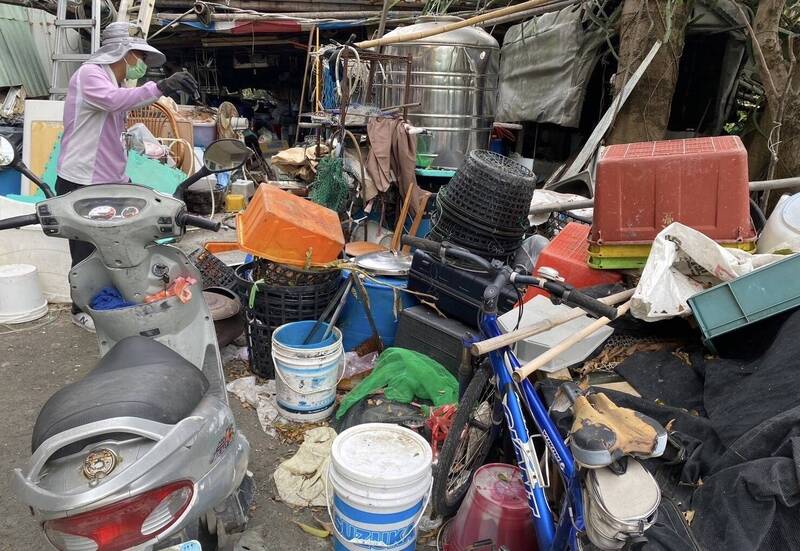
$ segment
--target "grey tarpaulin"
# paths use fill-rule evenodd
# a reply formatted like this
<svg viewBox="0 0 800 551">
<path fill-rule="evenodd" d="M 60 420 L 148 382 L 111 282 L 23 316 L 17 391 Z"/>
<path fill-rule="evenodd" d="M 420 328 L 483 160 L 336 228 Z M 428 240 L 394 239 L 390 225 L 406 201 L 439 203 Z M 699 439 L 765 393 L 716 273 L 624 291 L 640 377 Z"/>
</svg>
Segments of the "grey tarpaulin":
<svg viewBox="0 0 800 551">
<path fill-rule="evenodd" d="M 588 81 L 599 54 L 599 45 L 605 41 L 600 31 L 586 30 L 583 24 L 583 9 L 579 6 L 571 6 L 558 12 L 544 14 L 511 28 L 507 31 L 501 53 L 498 104 L 496 120 L 503 122 L 518 122 L 525 121 L 555 124 L 568 127 L 578 127 Z"/>
</svg>

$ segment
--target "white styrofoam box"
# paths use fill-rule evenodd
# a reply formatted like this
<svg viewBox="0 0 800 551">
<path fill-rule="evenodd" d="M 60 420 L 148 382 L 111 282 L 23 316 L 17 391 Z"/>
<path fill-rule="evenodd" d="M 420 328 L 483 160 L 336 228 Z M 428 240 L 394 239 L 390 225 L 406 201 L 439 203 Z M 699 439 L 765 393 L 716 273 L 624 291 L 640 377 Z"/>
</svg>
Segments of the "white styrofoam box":
<svg viewBox="0 0 800 551">
<path fill-rule="evenodd" d="M 515 353 L 522 363 L 532 360 L 592 323 L 592 319 L 585 315 L 578 318 L 528 338 L 515 344 Z M 552 372 L 582 362 L 614 332 L 611 327 L 605 326 L 573 346 L 543 367 L 541 371 Z M 545 296 L 537 296 L 523 305 L 522 319 L 519 325 L 520 328 L 528 327 L 543 321 L 569 313 L 573 308 L 563 305 L 555 305 Z M 497 318 L 505 333 L 514 330 L 519 319 L 519 308 L 516 308 Z"/>
</svg>

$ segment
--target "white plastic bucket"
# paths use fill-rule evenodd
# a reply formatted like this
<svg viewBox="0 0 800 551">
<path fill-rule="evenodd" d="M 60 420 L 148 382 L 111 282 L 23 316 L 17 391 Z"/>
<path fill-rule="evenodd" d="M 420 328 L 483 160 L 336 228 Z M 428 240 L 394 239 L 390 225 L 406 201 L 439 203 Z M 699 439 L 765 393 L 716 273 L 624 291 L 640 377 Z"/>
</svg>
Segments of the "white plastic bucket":
<svg viewBox="0 0 800 551">
<path fill-rule="evenodd" d="M 317 322 L 313 321 L 299 321 L 285 324 L 277 328 L 272 335 L 272 355 L 276 376 L 276 397 L 277 407 L 281 414 L 288 419 L 301 422 L 312 422 L 329 418 L 335 406 L 337 385 L 344 366 L 344 356 L 341 331 L 335 327 L 329 337 L 322 342 L 318 342 L 327 328 L 327 324 L 321 324 L 315 334 L 317 341 L 306 345 L 302 343 Z"/>
<path fill-rule="evenodd" d="M 371 550 L 394 551 L 412 551 L 416 548 L 417 526 L 427 506 L 432 485 L 432 451 L 427 441 L 415 432 L 393 424 L 367 423 L 350 428 L 339 434 L 333 442 L 326 483 L 329 511 L 335 534 L 334 550 L 339 551 L 360 551 Z"/>
<path fill-rule="evenodd" d="M 800 251 L 800 193 L 791 196 L 783 195 L 777 203 L 764 228 L 758 240 L 758 253 L 787 253 Z"/>
<path fill-rule="evenodd" d="M 0 323 L 10 324 L 28 322 L 44 316 L 47 312 L 47 302 L 43 295 L 38 277 L 38 272 L 35 266 L 27 264 L 10 264 L 8 265 L 0 265 Z"/>
</svg>

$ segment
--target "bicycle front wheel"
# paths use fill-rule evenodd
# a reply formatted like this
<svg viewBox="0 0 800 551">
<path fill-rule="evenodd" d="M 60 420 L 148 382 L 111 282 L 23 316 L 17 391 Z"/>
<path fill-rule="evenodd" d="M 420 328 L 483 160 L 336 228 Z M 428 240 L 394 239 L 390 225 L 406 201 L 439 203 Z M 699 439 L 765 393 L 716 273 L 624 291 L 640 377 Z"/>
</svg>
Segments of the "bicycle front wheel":
<svg viewBox="0 0 800 551">
<path fill-rule="evenodd" d="M 457 511 L 470 485 L 474 473 L 485 461 L 496 435 L 494 418 L 496 391 L 488 369 L 482 368 L 476 370 L 459 404 L 458 410 L 438 457 L 431 497 L 435 513 L 443 517 L 451 516 Z"/>
</svg>

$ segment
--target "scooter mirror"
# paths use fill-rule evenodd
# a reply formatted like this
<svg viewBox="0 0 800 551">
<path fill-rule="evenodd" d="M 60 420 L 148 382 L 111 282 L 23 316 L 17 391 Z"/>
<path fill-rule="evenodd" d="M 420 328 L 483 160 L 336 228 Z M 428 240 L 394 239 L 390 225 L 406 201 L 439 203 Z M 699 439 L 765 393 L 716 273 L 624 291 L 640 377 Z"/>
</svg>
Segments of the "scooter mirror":
<svg viewBox="0 0 800 551">
<path fill-rule="evenodd" d="M 206 169 L 213 173 L 230 171 L 241 167 L 248 159 L 252 153 L 252 150 L 239 140 L 229 139 L 214 141 L 206 150 L 204 156 L 204 164 Z"/>
<path fill-rule="evenodd" d="M 13 165 L 16 157 L 16 150 L 9 140 L 7 138 L 0 136 L 0 168 L 9 166 Z"/>
</svg>

